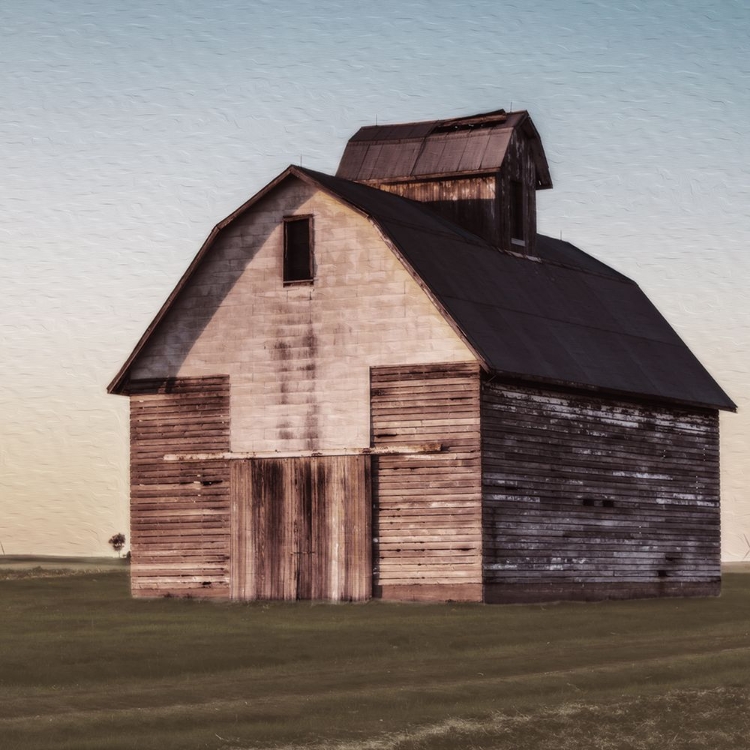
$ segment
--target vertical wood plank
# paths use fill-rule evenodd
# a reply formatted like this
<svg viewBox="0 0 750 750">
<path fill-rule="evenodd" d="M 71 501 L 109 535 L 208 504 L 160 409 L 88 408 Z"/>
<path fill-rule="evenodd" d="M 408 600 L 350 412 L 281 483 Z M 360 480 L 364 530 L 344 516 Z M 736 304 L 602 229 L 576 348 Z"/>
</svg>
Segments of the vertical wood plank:
<svg viewBox="0 0 750 750">
<path fill-rule="evenodd" d="M 246 598 L 245 588 L 246 584 L 247 560 L 246 516 L 248 495 L 247 490 L 247 483 L 248 461 L 236 461 L 231 463 L 230 472 L 230 484 L 231 508 L 230 527 L 231 531 L 230 550 L 230 595 L 232 599 L 242 599 Z"/>
<path fill-rule="evenodd" d="M 328 510 L 326 502 L 325 469 L 322 461 L 318 458 L 312 458 L 311 463 L 312 482 L 311 491 L 312 517 L 311 538 L 311 547 L 313 551 L 310 558 L 311 598 L 321 600 L 328 598 L 330 567 L 329 544 L 327 531 L 329 520 L 327 516 Z"/>
<path fill-rule="evenodd" d="M 283 599 L 364 600 L 371 595 L 372 566 L 371 551 L 371 500 L 369 486 L 369 456 L 345 456 L 275 459 L 254 459 L 240 463 L 246 466 L 245 475 L 250 477 L 242 487 L 242 470 L 235 468 L 237 493 L 232 506 L 239 527 L 232 545 L 245 550 L 244 589 L 239 575 L 232 589 L 241 597 L 252 599 Z M 243 492 L 246 522 L 242 523 Z M 248 542 L 244 546 L 241 538 L 243 534 Z M 235 565 L 242 565 L 239 556 Z"/>
<path fill-rule="evenodd" d="M 296 539 L 296 568 L 297 572 L 296 591 L 296 598 L 305 600 L 312 598 L 313 557 L 314 553 L 311 530 L 312 508 L 313 499 L 312 494 L 312 476 L 313 470 L 312 463 L 313 459 L 307 458 L 296 462 L 297 476 L 297 506 L 294 520 Z"/>
</svg>

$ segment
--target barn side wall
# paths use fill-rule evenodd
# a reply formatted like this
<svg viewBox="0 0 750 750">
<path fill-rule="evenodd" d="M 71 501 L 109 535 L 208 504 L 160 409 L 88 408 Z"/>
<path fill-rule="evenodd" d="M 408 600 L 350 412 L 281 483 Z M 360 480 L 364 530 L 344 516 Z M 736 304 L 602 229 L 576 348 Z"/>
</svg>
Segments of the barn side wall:
<svg viewBox="0 0 750 750">
<path fill-rule="evenodd" d="M 717 413 L 624 402 L 486 382 L 482 387 L 483 559 L 485 601 L 496 602 L 718 595 L 720 588 L 719 439 Z"/>
<path fill-rule="evenodd" d="M 227 461 L 171 462 L 163 460 L 167 453 L 221 452 L 229 449 L 229 379 L 224 376 L 131 381 L 128 389 L 130 397 L 131 473 L 131 591 L 135 597 L 162 596 L 229 597 L 229 467 Z"/>
<path fill-rule="evenodd" d="M 482 601 L 481 467 L 479 421 L 480 378 L 478 364 L 446 364 L 429 366 L 373 368 L 371 378 L 372 442 L 374 446 L 439 442 L 442 446 L 440 453 L 373 456 L 374 595 L 387 599 L 431 601 Z"/>
</svg>

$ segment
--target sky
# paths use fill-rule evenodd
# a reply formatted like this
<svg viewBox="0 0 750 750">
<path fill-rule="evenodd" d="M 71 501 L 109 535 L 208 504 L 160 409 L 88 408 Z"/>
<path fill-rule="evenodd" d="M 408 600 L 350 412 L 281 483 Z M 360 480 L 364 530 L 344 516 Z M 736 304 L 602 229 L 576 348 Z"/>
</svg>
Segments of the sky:
<svg viewBox="0 0 750 750">
<path fill-rule="evenodd" d="M 332 174 L 348 139 L 361 125 L 452 117 L 496 109 L 528 109 L 541 135 L 555 188 L 538 194 L 538 230 L 572 242 L 636 280 L 740 408 L 739 414 L 722 414 L 722 556 L 727 560 L 750 559 L 750 256 L 750 9 L 744 0 L 661 2 L 539 0 L 534 3 L 489 0 L 449 1 L 261 0 L 130 0 L 126 3 L 31 0 L 0 5 L 0 344 L 0 554 L 107 555 L 109 537 L 128 530 L 128 399 L 105 394 L 108 385 L 214 225 L 292 162 Z"/>
</svg>

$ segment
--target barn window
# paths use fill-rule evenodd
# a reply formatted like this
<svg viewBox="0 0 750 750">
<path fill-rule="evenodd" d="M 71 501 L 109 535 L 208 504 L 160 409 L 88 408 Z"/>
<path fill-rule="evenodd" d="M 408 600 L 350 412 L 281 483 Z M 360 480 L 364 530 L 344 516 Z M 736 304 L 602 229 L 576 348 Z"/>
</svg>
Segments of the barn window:
<svg viewBox="0 0 750 750">
<path fill-rule="evenodd" d="M 284 240 L 283 279 L 284 283 L 313 282 L 313 254 L 312 231 L 312 217 L 308 216 L 302 217 L 284 217 Z"/>
<path fill-rule="evenodd" d="M 524 218 L 524 195 L 523 184 L 519 181 L 513 180 L 510 184 L 510 215 L 511 243 L 515 245 L 525 246 Z"/>
</svg>

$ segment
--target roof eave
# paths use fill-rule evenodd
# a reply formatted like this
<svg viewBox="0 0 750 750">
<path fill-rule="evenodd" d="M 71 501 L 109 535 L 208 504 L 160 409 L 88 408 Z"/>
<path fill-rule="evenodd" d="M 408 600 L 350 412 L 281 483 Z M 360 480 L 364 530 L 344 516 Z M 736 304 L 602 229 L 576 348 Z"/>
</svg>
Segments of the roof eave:
<svg viewBox="0 0 750 750">
<path fill-rule="evenodd" d="M 293 166 L 289 166 L 280 174 L 233 212 L 215 225 L 198 252 L 168 297 L 139 340 L 129 356 L 115 377 L 106 388 L 108 393 L 118 395 L 125 395 L 124 388 L 128 379 L 129 369 L 146 344 L 155 329 L 163 319 L 197 267 L 206 255 L 220 231 L 256 203 L 288 177 L 297 172 Z"/>
<path fill-rule="evenodd" d="M 583 391 L 610 396 L 615 396 L 632 400 L 646 401 L 650 403 L 668 404 L 714 411 L 723 411 L 735 413 L 739 410 L 737 406 L 725 393 L 726 402 L 721 404 L 696 401 L 616 389 L 570 381 L 550 378 L 506 371 L 495 368 L 489 368 L 490 377 L 495 377 L 508 381 L 524 382 L 524 383 L 549 385 L 577 391 Z"/>
<path fill-rule="evenodd" d="M 522 130 L 529 140 L 536 169 L 537 179 L 537 190 L 551 189 L 553 186 L 549 166 L 540 136 L 528 112 L 524 110 L 524 116 L 515 128 Z"/>
</svg>

